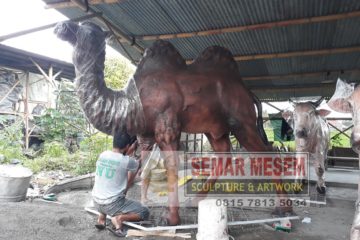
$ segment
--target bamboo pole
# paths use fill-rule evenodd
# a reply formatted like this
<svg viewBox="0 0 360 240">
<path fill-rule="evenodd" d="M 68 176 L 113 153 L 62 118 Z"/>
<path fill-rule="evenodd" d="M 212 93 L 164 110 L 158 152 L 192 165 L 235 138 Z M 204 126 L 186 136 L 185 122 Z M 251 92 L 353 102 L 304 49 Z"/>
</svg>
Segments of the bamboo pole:
<svg viewBox="0 0 360 240">
<path fill-rule="evenodd" d="M 340 71 L 328 71 L 320 72 L 300 73 L 293 74 L 277 75 L 259 76 L 255 76 L 243 77 L 242 80 L 245 81 L 265 80 L 271 80 L 273 79 L 282 80 L 290 78 L 298 77 L 302 78 L 311 77 L 318 77 L 325 76 L 329 78 L 329 79 L 333 79 L 330 76 L 334 74 L 335 74 L 337 78 L 340 74 L 353 73 L 359 72 L 360 74 L 360 70 L 356 69 L 348 69 L 350 70 L 346 70 L 342 73 L 341 73 L 341 69 Z"/>
<path fill-rule="evenodd" d="M 50 3 L 46 4 L 45 9 L 59 9 L 63 8 L 76 7 L 76 6 L 73 2 L 67 1 L 61 1 L 63 2 Z M 124 1 L 125 0 L 88 0 L 89 5 L 104 4 L 109 4 L 116 3 Z"/>
<path fill-rule="evenodd" d="M 54 86 L 55 88 L 55 83 L 54 83 L 52 78 L 48 76 L 38 63 L 37 63 L 30 57 L 29 56 L 30 61 L 35 65 L 44 77 L 48 82 L 50 84 Z"/>
<path fill-rule="evenodd" d="M 51 98 L 50 85 L 48 82 L 47 87 L 47 108 L 50 108 L 51 106 Z M 49 72 L 48 77 L 49 75 L 49 79 L 51 79 L 52 84 L 56 85 L 55 84 L 53 78 L 53 67 L 54 66 L 50 65 Z"/>
<path fill-rule="evenodd" d="M 207 36 L 228 33 L 248 31 L 263 29 L 267 29 L 279 27 L 285 27 L 295 25 L 299 25 L 332 21 L 334 21 L 351 18 L 360 17 L 360 11 L 355 11 L 353 12 L 343 13 L 324 16 L 319 16 L 306 18 L 287 20 L 272 22 L 240 26 L 224 28 L 209 30 L 189 32 L 183 33 L 165 34 L 153 35 L 139 36 L 135 36 L 136 41 L 137 40 L 152 41 L 160 39 L 166 40 L 164 39 L 188 38 L 198 36 Z"/>
<path fill-rule="evenodd" d="M 316 50 L 302 51 L 286 52 L 282 53 L 268 54 L 260 54 L 252 55 L 240 56 L 236 56 L 234 57 L 236 61 L 245 61 L 261 59 L 283 58 L 285 58 L 303 56 L 310 56 L 327 55 L 331 54 L 348 53 L 359 52 L 360 50 L 360 45 L 355 47 L 340 48 L 326 49 Z"/>
<path fill-rule="evenodd" d="M 9 95 L 15 88 L 20 82 L 20 80 L 19 80 L 10 88 L 12 89 L 8 89 L 10 90 L 0 99 L 0 103 L 2 103 Z"/>
<path fill-rule="evenodd" d="M 354 47 L 337 48 L 329 49 L 313 50 L 303 51 L 285 52 L 281 53 L 267 54 L 259 54 L 238 56 L 234 56 L 235 61 L 247 61 L 263 59 L 285 58 L 293 57 L 306 56 L 314 56 L 327 55 L 336 54 L 347 53 L 360 52 L 360 46 L 356 46 Z M 194 60 L 190 59 L 185 61 L 187 64 L 191 64 Z"/>
<path fill-rule="evenodd" d="M 29 103 L 38 104 L 42 104 L 46 105 L 47 102 L 43 101 L 32 100 L 28 100 Z"/>
<path fill-rule="evenodd" d="M 336 87 L 335 86 L 334 84 L 322 84 L 317 87 L 311 86 L 301 85 L 303 86 L 285 87 L 274 87 L 265 88 L 267 87 L 255 88 L 253 87 L 252 89 L 250 86 L 250 90 L 253 92 L 267 93 L 270 92 L 270 93 L 277 92 L 292 92 L 317 90 L 318 91 L 319 89 L 324 90 L 332 90 Z"/>
<path fill-rule="evenodd" d="M 24 114 L 20 112 L 14 112 L 16 111 L 11 112 L 5 111 L 0 111 L 0 114 L 13 115 L 19 116 L 23 116 Z"/>
<path fill-rule="evenodd" d="M 54 23 L 53 23 L 42 26 L 29 29 L 13 33 L 8 34 L 6 35 L 0 36 L 0 42 L 13 38 L 32 33 L 55 27 L 58 22 Z M 94 13 L 90 14 L 76 18 L 70 19 L 68 21 L 78 22 L 95 17 L 95 16 L 100 15 L 97 13 Z"/>
<path fill-rule="evenodd" d="M 26 74 L 25 83 L 25 95 L 24 108 L 25 126 L 25 149 L 28 149 L 29 147 L 29 104 L 28 100 L 29 96 L 29 73 L 27 70 Z"/>
</svg>

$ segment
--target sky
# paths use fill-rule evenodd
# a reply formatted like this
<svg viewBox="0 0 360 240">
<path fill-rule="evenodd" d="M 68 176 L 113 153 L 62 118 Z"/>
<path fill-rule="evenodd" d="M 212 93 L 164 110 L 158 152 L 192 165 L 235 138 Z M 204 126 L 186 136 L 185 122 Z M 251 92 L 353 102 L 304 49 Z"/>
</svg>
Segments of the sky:
<svg viewBox="0 0 360 240">
<path fill-rule="evenodd" d="M 1 24 L 0 29 L 0 36 L 28 29 L 66 20 L 66 17 L 54 9 L 45 9 L 45 3 L 40 0 L 0 0 L 0 20 Z M 67 43 L 57 38 L 53 32 L 53 28 L 6 40 L 0 43 L 13 47 L 68 62 L 71 62 L 72 47 Z M 110 47 L 107 47 L 107 56 L 118 57 L 124 59 L 124 57 Z M 292 108 L 290 103 L 286 102 L 281 103 L 272 103 L 276 106 L 282 109 Z M 263 103 L 263 108 L 269 113 L 277 113 L 277 110 Z M 327 117 L 339 117 L 339 114 L 333 112 Z M 326 104 L 322 104 L 323 108 L 329 109 Z"/>
<path fill-rule="evenodd" d="M 69 19 L 54 9 L 44 9 L 45 3 L 40 0 L 0 0 L 0 20 L 1 24 L 0 29 L 0 36 L 28 29 L 66 20 Z M 53 32 L 53 28 L 6 40 L 0 43 L 6 45 L 54 58 L 68 62 L 71 62 L 72 47 L 67 43 L 57 38 Z M 107 56 L 122 57 L 121 55 L 111 48 L 107 46 Z"/>
</svg>

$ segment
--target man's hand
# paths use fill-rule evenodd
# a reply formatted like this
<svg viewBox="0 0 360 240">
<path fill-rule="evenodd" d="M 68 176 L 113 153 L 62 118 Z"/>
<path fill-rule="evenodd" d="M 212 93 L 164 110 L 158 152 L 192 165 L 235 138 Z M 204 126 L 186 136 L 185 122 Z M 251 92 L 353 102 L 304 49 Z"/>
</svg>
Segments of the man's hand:
<svg viewBox="0 0 360 240">
<path fill-rule="evenodd" d="M 135 142 L 131 144 L 126 153 L 126 155 L 131 156 L 133 155 L 136 149 L 138 144 L 137 139 Z"/>
</svg>

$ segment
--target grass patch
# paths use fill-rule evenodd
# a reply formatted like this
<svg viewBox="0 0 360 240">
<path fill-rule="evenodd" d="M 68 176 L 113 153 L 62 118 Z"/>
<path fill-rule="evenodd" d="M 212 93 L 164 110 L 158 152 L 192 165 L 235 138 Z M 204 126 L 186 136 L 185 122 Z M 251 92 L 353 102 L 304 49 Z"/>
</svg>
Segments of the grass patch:
<svg viewBox="0 0 360 240">
<path fill-rule="evenodd" d="M 46 143 L 43 150 L 42 154 L 38 157 L 34 159 L 23 159 L 23 165 L 31 169 L 35 173 L 42 171 L 57 170 L 61 170 L 70 172 L 76 175 L 80 175 L 92 172 L 94 172 L 96 167 L 96 162 L 100 153 L 104 151 L 112 148 L 112 139 L 113 138 L 101 133 L 98 133 L 90 137 L 84 139 L 80 144 L 80 149 L 74 153 L 69 153 L 64 144 L 57 142 Z"/>
</svg>

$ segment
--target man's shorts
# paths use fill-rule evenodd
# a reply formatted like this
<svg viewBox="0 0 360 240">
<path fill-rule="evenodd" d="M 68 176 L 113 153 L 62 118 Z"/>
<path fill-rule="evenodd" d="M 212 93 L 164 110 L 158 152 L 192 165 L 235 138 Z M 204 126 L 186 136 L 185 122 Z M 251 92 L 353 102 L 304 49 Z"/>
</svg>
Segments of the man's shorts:
<svg viewBox="0 0 360 240">
<path fill-rule="evenodd" d="M 108 215 L 112 217 L 117 215 L 131 213 L 139 214 L 141 219 L 144 220 L 148 219 L 149 215 L 149 209 L 141 204 L 141 203 L 136 201 L 127 199 L 124 197 L 119 197 L 117 200 L 112 203 L 108 204 L 99 204 L 94 201 L 94 205 L 97 210 L 101 213 Z"/>
</svg>

